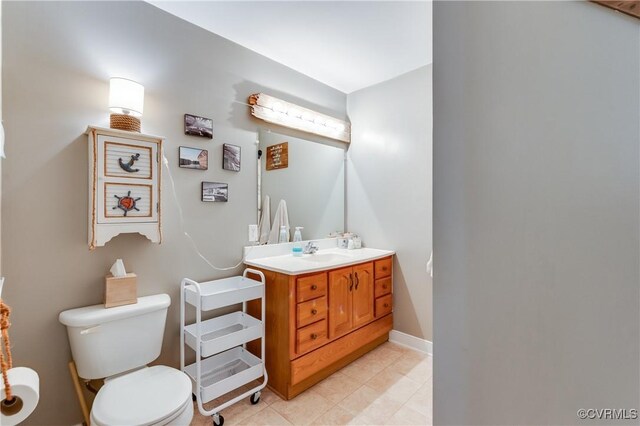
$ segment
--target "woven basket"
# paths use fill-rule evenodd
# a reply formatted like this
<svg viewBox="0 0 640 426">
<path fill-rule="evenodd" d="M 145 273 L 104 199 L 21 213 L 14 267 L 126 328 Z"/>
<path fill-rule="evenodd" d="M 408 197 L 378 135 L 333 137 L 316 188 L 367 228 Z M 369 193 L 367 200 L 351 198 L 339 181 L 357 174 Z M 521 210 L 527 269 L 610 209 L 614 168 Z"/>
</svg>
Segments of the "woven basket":
<svg viewBox="0 0 640 426">
<path fill-rule="evenodd" d="M 110 114 L 110 126 L 112 129 L 116 129 L 140 133 L 141 127 L 141 123 L 140 119 L 129 115 L 117 114 Z"/>
</svg>

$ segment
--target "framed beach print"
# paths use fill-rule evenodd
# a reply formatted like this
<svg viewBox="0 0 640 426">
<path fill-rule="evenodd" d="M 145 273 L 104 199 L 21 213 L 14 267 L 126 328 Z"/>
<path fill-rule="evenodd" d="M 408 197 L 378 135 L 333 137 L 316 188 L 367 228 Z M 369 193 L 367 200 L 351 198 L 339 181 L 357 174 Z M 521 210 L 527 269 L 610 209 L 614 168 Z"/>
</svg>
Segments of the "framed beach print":
<svg viewBox="0 0 640 426">
<path fill-rule="evenodd" d="M 223 169 L 233 171 L 240 171 L 241 165 L 241 150 L 240 146 L 233 145 L 224 143 L 223 148 Z"/>
<path fill-rule="evenodd" d="M 206 182 L 202 182 L 202 193 L 201 198 L 203 202 L 228 202 L 228 183 Z"/>
<path fill-rule="evenodd" d="M 184 168 L 200 170 L 208 170 L 208 151 L 203 149 L 180 146 L 179 149 L 179 167 Z"/>
</svg>

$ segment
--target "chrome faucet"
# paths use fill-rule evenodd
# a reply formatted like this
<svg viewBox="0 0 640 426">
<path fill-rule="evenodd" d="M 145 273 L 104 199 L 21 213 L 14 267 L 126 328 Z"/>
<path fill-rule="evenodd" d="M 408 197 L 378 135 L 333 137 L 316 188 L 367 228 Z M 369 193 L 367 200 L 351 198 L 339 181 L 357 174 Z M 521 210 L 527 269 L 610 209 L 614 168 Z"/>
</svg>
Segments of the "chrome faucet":
<svg viewBox="0 0 640 426">
<path fill-rule="evenodd" d="M 303 253 L 306 254 L 315 254 L 319 249 L 318 245 L 314 242 L 313 241 L 309 241 L 305 247 Z"/>
</svg>

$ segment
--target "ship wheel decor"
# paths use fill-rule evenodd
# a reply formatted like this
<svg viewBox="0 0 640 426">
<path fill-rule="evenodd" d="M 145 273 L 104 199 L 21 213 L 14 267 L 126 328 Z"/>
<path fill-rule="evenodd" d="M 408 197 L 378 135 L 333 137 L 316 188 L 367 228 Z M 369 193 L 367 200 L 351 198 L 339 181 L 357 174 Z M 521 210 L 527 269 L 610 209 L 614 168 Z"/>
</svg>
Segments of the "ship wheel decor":
<svg viewBox="0 0 640 426">
<path fill-rule="evenodd" d="M 118 162 L 121 168 L 127 172 L 132 173 L 138 172 L 141 170 L 139 169 L 133 169 L 132 167 L 136 161 L 138 161 L 140 157 L 139 153 L 134 154 L 136 155 L 131 155 L 130 159 L 127 163 L 123 162 L 122 158 L 118 158 Z"/>
<path fill-rule="evenodd" d="M 118 200 L 118 205 L 112 208 L 115 209 L 119 209 L 123 210 L 125 218 L 128 212 L 133 210 L 140 211 L 136 206 L 136 202 L 141 199 L 141 197 L 135 198 L 131 197 L 131 191 L 128 191 L 128 195 L 121 197 L 114 195 Z"/>
</svg>

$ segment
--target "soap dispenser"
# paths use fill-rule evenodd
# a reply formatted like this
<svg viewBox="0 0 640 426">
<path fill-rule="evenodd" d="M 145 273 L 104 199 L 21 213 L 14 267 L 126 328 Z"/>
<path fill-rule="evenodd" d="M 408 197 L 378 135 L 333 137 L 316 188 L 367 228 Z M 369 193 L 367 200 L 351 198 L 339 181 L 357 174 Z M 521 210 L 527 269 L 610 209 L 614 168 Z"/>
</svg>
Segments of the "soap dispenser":
<svg viewBox="0 0 640 426">
<path fill-rule="evenodd" d="M 303 253 L 302 240 L 301 229 L 302 231 L 303 227 L 296 227 L 295 230 L 293 241 L 292 255 L 296 257 L 301 257 Z"/>
<path fill-rule="evenodd" d="M 281 243 L 286 243 L 288 242 L 287 227 L 284 225 L 283 224 L 280 228 L 279 238 L 278 242 Z"/>
</svg>

